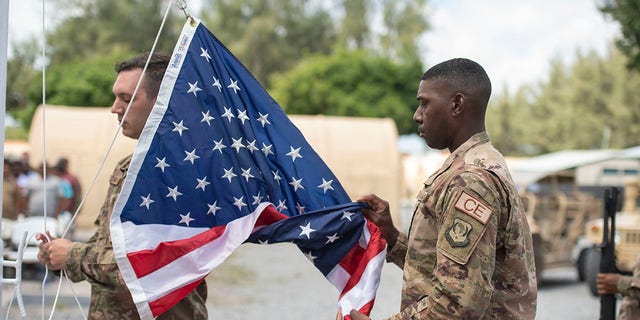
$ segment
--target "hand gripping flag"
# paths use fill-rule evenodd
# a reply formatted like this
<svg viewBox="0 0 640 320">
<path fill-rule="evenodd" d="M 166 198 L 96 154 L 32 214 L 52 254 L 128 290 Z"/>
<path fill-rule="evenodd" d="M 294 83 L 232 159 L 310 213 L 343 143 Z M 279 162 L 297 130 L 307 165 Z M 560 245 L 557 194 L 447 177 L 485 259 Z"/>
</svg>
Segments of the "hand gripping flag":
<svg viewBox="0 0 640 320">
<path fill-rule="evenodd" d="M 348 313 L 352 308 L 370 314 L 386 252 L 386 245 L 375 225 L 365 219 L 359 211 L 365 205 L 351 201 L 337 179 L 274 100 L 237 59 L 198 20 L 192 19 L 185 24 L 162 82 L 158 98 L 136 147 L 126 179 L 111 218 L 112 241 L 118 265 L 142 317 L 151 318 L 163 313 L 184 297 L 244 242 L 261 243 L 293 242 L 339 291 L 338 308 Z"/>
</svg>

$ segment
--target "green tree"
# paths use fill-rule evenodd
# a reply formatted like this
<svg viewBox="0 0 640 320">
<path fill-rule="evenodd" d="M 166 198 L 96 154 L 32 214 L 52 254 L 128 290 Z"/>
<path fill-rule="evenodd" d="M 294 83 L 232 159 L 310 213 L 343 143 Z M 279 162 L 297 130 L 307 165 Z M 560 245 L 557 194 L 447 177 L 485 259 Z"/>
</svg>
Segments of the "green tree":
<svg viewBox="0 0 640 320">
<path fill-rule="evenodd" d="M 487 118 L 486 120 L 487 130 L 491 137 L 492 142 L 499 150 L 505 154 L 514 155 L 521 155 L 533 152 L 532 147 L 525 143 L 526 132 L 526 128 L 513 119 L 525 119 L 528 117 L 525 113 L 529 109 L 521 107 L 528 104 L 527 99 L 530 93 L 528 86 L 523 86 L 517 90 L 516 94 L 511 96 L 505 87 L 502 94 L 492 99 L 487 111 Z"/>
<path fill-rule="evenodd" d="M 616 40 L 616 44 L 620 50 L 626 54 L 629 59 L 628 66 L 640 72 L 640 1 L 636 0 L 602 0 L 599 10 L 606 15 L 617 21 L 621 25 L 622 36 Z"/>
<path fill-rule="evenodd" d="M 537 154 L 570 149 L 625 148 L 640 145 L 640 128 L 637 124 L 640 120 L 640 93 L 637 89 L 640 84 L 640 74 L 626 68 L 629 59 L 618 50 L 612 49 L 603 57 L 592 51 L 585 54 L 577 53 L 573 65 L 566 65 L 559 59 L 552 60 L 550 73 L 547 80 L 534 87 L 527 86 L 520 89 L 514 97 L 504 95 L 492 100 L 489 107 L 488 128 L 497 146 L 507 154 Z"/>
<path fill-rule="evenodd" d="M 370 1 L 364 0 L 344 0 L 343 4 L 344 10 L 344 16 L 341 23 L 341 31 L 339 34 L 339 48 L 354 49 L 365 49 L 371 42 L 371 36 L 369 24 L 369 18 L 370 11 L 368 10 Z"/>
<path fill-rule="evenodd" d="M 112 55 L 99 56 L 89 60 L 74 61 L 69 63 L 52 65 L 46 72 L 46 103 L 54 105 L 97 107 L 103 107 L 110 106 L 113 101 L 112 86 L 115 78 L 114 63 L 128 57 L 122 54 L 110 54 Z M 20 115 L 21 120 L 28 128 L 36 106 L 42 102 L 42 81 L 33 81 L 28 89 L 29 101 L 34 101 Z"/>
<path fill-rule="evenodd" d="M 398 64 L 387 58 L 373 55 L 363 51 L 343 51 L 331 56 L 319 56 L 306 59 L 290 71 L 275 77 L 273 82 L 272 95 L 289 114 L 315 114 L 372 117 L 388 117 L 394 119 L 400 134 L 412 133 L 416 131 L 412 118 L 416 105 L 415 96 L 419 79 L 422 73 L 422 67 L 419 63 L 407 64 Z"/>
<path fill-rule="evenodd" d="M 383 0 L 383 12 L 384 30 L 380 37 L 380 41 L 383 52 L 386 56 L 403 61 L 420 61 L 420 56 L 419 37 L 429 30 L 430 26 L 427 20 L 425 12 L 426 0 Z"/>
<path fill-rule="evenodd" d="M 28 104 L 27 88 L 31 82 L 36 81 L 37 74 L 33 67 L 36 61 L 37 57 L 38 44 L 35 38 L 31 38 L 19 43 L 12 44 L 12 57 L 7 63 L 7 86 L 6 90 L 7 94 L 6 107 L 7 112 L 12 112 Z"/>
<path fill-rule="evenodd" d="M 163 1 L 129 0 L 112 0 L 108 1 L 92 0 L 56 0 L 52 10 L 63 19 L 55 23 L 53 28 L 48 35 L 48 54 L 51 64 L 56 64 L 95 58 L 113 52 L 125 52 L 136 53 L 150 51 L 164 15 L 167 3 Z M 156 50 L 171 53 L 179 35 L 185 17 L 176 10 L 169 13 L 161 38 Z"/>
<path fill-rule="evenodd" d="M 310 54 L 329 54 L 336 40 L 336 36 L 330 15 L 322 8 L 310 5 L 305 0 L 208 0 L 205 4 L 200 15 L 205 24 L 247 67 L 264 86 L 269 87 L 269 75 L 286 70 L 294 66 L 300 59 Z"/>
</svg>

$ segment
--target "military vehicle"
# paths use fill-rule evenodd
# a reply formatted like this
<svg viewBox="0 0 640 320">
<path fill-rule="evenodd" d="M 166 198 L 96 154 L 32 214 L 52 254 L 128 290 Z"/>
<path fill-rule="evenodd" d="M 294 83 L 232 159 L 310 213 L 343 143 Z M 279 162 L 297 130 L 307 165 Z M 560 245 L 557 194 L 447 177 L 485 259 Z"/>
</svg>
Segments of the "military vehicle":
<svg viewBox="0 0 640 320">
<path fill-rule="evenodd" d="M 573 175 L 569 172 L 559 172 L 548 176 L 538 181 L 537 185 L 547 187 L 534 191 L 524 191 L 520 194 L 527 215 L 527 219 L 532 232 L 537 279 L 540 286 L 542 279 L 542 272 L 547 269 L 561 267 L 573 267 L 572 253 L 577 242 L 583 235 L 585 223 L 599 215 L 602 207 L 601 200 L 589 193 L 583 192 L 578 189 L 573 180 Z"/>
<path fill-rule="evenodd" d="M 624 184 L 622 210 L 616 213 L 616 234 L 614 235 L 615 245 L 616 266 L 619 271 L 624 274 L 631 274 L 635 265 L 637 259 L 640 254 L 640 178 L 635 177 L 627 179 Z M 596 279 L 600 264 L 600 256 L 599 245 L 603 239 L 603 218 L 597 218 L 587 222 L 585 226 L 584 238 L 580 239 L 579 244 L 575 250 L 574 255 L 578 272 L 586 281 L 590 291 L 593 295 L 597 295 Z"/>
</svg>

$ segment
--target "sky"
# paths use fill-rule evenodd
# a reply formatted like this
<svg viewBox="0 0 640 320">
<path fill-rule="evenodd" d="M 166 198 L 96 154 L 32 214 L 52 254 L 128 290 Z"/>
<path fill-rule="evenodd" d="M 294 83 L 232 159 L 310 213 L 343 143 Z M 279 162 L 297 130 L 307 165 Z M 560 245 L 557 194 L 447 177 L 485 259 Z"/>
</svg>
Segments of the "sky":
<svg viewBox="0 0 640 320">
<path fill-rule="evenodd" d="M 506 86 L 511 93 L 518 87 L 525 84 L 532 84 L 545 80 L 552 58 L 559 57 L 567 64 L 572 62 L 577 52 L 586 52 L 593 49 L 604 55 L 608 46 L 619 32 L 619 26 L 614 22 L 605 20 L 596 8 L 597 0 L 530 0 L 526 1 L 500 0 L 428 0 L 429 9 L 426 14 L 433 28 L 422 38 L 423 60 L 427 67 L 454 57 L 463 57 L 472 59 L 484 66 L 492 81 L 495 93 L 502 92 Z M 42 30 L 42 0 L 9 0 L 9 41 L 21 38 L 29 34 L 40 35 Z M 186 0 L 190 8 L 201 7 L 201 0 Z"/>
<path fill-rule="evenodd" d="M 597 0 L 536 0 L 524 1 L 490 0 L 479 1 L 471 0 L 431 0 L 432 8 L 430 15 L 433 30 L 424 36 L 424 42 L 427 47 L 424 62 L 429 66 L 454 57 L 465 57 L 474 60 L 482 65 L 490 76 L 495 92 L 501 92 L 506 85 L 512 93 L 519 85 L 536 83 L 546 79 L 552 58 L 559 57 L 566 63 L 573 62 L 577 51 L 584 52 L 595 50 L 604 56 L 615 37 L 620 33 L 617 22 L 606 20 L 596 7 Z"/>
</svg>

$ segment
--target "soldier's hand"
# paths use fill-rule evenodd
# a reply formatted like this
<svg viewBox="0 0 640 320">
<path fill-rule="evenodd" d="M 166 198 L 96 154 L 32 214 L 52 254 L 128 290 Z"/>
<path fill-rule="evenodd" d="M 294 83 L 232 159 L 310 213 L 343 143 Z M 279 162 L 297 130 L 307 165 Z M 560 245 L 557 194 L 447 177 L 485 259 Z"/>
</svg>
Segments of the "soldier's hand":
<svg viewBox="0 0 640 320">
<path fill-rule="evenodd" d="M 49 242 L 49 240 L 54 239 L 51 235 L 49 231 L 45 231 L 47 232 L 45 234 L 41 233 L 37 233 L 35 237 L 37 241 L 38 241 L 42 242 L 38 245 L 39 251 L 37 257 L 39 262 L 44 265 L 48 266 L 50 263 L 49 257 L 47 251 L 46 247 L 45 249 L 45 244 Z"/>
<path fill-rule="evenodd" d="M 614 294 L 618 292 L 617 285 L 618 280 L 622 275 L 615 273 L 599 273 L 597 276 L 597 289 L 599 295 L 610 294 Z"/>
<path fill-rule="evenodd" d="M 56 238 L 40 244 L 39 247 L 40 251 L 38 257 L 41 262 L 46 265 L 49 269 L 54 270 L 58 270 L 63 269 L 66 265 L 67 254 L 73 242 L 67 239 L 60 239 Z"/>
<path fill-rule="evenodd" d="M 352 320 L 371 320 L 370 318 L 354 309 L 355 310 L 351 310 L 350 315 Z"/>
<path fill-rule="evenodd" d="M 364 202 L 370 207 L 368 208 L 362 209 L 363 214 L 375 224 L 379 227 L 382 235 L 391 248 L 394 245 L 397 239 L 399 232 L 393 224 L 388 202 L 380 198 L 374 194 L 370 194 L 359 197 L 356 201 Z"/>
</svg>

